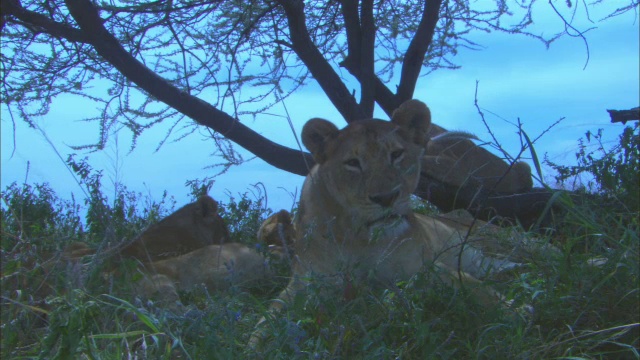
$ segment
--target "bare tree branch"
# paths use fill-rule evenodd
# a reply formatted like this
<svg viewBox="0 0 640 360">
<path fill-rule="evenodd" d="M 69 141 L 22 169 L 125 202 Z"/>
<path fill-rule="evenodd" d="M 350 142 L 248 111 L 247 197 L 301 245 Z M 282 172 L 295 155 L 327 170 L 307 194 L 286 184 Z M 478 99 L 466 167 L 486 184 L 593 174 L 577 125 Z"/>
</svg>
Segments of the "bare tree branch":
<svg viewBox="0 0 640 360">
<path fill-rule="evenodd" d="M 253 153 L 258 154 L 268 163 L 276 167 L 296 174 L 305 175 L 307 171 L 304 156 L 309 163 L 313 163 L 310 156 L 297 150 L 284 147 L 261 136 L 232 117 L 209 104 L 176 88 L 137 60 L 122 47 L 116 38 L 103 27 L 103 21 L 99 16 L 97 10 L 89 0 L 65 0 L 70 12 L 80 27 L 87 35 L 98 54 L 119 70 L 123 75 L 153 96 L 179 111 L 197 122 L 214 130 Z"/>
<path fill-rule="evenodd" d="M 359 119 L 367 118 L 365 113 L 364 113 L 338 75 L 326 60 L 323 55 L 314 44 L 310 36 L 305 23 L 304 2 L 299 0 L 280 0 L 279 2 L 284 9 L 287 17 L 293 50 L 307 67 L 315 79 L 327 95 L 333 104 L 345 119 L 349 122 Z"/>
<path fill-rule="evenodd" d="M 405 54 L 403 62 L 400 83 L 396 94 L 397 102 L 401 103 L 412 98 L 418 77 L 422 69 L 425 55 L 431 44 L 439 17 L 440 7 L 443 0 L 427 0 L 424 6 L 424 10 L 417 30 Z"/>
<path fill-rule="evenodd" d="M 444 212 L 460 209 L 465 209 L 478 218 L 487 221 L 497 216 L 515 223 L 520 223 L 524 228 L 528 228 L 537 223 L 544 223 L 546 219 L 540 219 L 541 214 L 546 217 L 551 214 L 544 214 L 544 210 L 548 208 L 555 211 L 560 210 L 559 206 L 546 206 L 553 198 L 554 191 L 539 188 L 535 188 L 529 192 L 517 194 L 496 194 L 484 189 L 480 183 L 470 178 L 461 188 L 433 179 L 423 171 L 418 188 L 414 194 L 432 203 Z"/>
<path fill-rule="evenodd" d="M 362 71 L 362 75 L 360 79 L 361 97 L 360 105 L 368 117 L 372 117 L 375 103 L 375 92 L 374 79 L 375 75 L 374 68 L 374 58 L 375 38 L 376 30 L 374 21 L 373 6 L 373 0 L 363 0 L 361 4 L 361 49 L 360 64 Z"/>
<path fill-rule="evenodd" d="M 342 11 L 347 39 L 348 53 L 342 64 L 361 64 L 361 39 L 362 39 L 360 22 L 358 12 L 358 0 L 342 0 Z"/>
<path fill-rule="evenodd" d="M 64 24 L 58 23 L 41 14 L 24 9 L 19 0 L 1 0 L 2 17 L 8 16 L 12 16 L 19 20 L 23 26 L 30 29 L 34 33 L 42 32 L 47 34 L 56 38 L 63 38 L 71 42 L 88 43 L 89 39 L 87 35 L 80 30 L 76 29 Z"/>
</svg>

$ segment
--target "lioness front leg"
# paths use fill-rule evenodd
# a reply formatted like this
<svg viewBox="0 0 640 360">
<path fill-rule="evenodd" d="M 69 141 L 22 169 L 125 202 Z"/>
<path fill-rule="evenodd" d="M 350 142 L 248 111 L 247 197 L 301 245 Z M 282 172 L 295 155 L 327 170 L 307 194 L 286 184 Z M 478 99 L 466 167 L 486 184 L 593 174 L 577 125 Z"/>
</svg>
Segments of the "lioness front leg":
<svg viewBox="0 0 640 360">
<path fill-rule="evenodd" d="M 148 300 L 150 299 L 154 299 L 159 302 L 162 306 L 166 307 L 173 311 L 180 310 L 183 305 L 178 294 L 173 280 L 166 275 L 149 273 L 150 274 L 144 274 L 143 280 L 140 280 L 140 286 L 138 292 L 139 295 Z"/>
<path fill-rule="evenodd" d="M 267 317 L 274 319 L 285 310 L 288 305 L 292 303 L 296 295 L 304 291 L 307 284 L 297 276 L 294 275 L 291 280 L 288 286 L 281 292 L 277 298 L 272 301 L 267 311 L 267 315 L 263 316 L 258 322 L 255 327 L 255 329 L 249 340 L 248 345 L 251 349 L 258 349 L 266 336 Z"/>
<path fill-rule="evenodd" d="M 461 289 L 465 291 L 469 291 L 473 298 L 477 300 L 480 305 L 487 306 L 495 306 L 500 304 L 504 304 L 504 297 L 498 292 L 492 288 L 483 284 L 482 282 L 466 272 L 452 269 L 442 263 L 436 262 L 434 271 L 440 281 L 445 284 L 451 286 L 456 289 Z"/>
</svg>

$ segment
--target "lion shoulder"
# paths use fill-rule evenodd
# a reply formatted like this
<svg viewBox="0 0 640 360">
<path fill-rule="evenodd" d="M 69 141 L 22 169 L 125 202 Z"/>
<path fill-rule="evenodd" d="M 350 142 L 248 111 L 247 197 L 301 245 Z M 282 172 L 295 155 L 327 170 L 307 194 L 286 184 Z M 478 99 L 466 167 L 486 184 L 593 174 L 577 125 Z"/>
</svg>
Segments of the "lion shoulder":
<svg viewBox="0 0 640 360">
<path fill-rule="evenodd" d="M 460 187 L 466 184 L 483 188 L 489 191 L 499 193 L 517 193 L 529 191 L 533 186 L 530 166 L 524 162 L 516 162 L 511 164 L 493 154 L 481 146 L 475 144 L 472 140 L 478 140 L 475 135 L 459 131 L 452 131 L 439 134 L 429 141 L 423 161 L 424 170 L 426 174 L 440 181 Z"/>
<path fill-rule="evenodd" d="M 188 253 L 209 245 L 222 244 L 229 241 L 229 231 L 223 219 L 218 213 L 218 203 L 209 196 L 202 196 L 195 201 L 186 205 L 149 227 L 139 235 L 120 249 L 119 254 L 125 257 L 134 258 L 143 262 L 150 262 L 170 258 Z"/>
</svg>

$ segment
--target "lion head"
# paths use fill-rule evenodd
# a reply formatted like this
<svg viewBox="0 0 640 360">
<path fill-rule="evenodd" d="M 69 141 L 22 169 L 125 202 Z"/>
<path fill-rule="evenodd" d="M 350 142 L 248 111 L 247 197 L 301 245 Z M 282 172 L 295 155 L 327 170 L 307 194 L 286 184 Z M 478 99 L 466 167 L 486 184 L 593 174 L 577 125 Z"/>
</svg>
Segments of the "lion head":
<svg viewBox="0 0 640 360">
<path fill-rule="evenodd" d="M 225 243 L 229 241 L 229 233 L 226 225 L 218 213 L 218 203 L 209 196 L 202 196 L 197 201 L 188 204 L 148 228 L 136 238 L 121 249 L 119 253 L 123 256 L 137 259 L 144 262 L 150 262 L 169 258 L 184 254 L 209 245 Z"/>
<path fill-rule="evenodd" d="M 261 225 L 258 231 L 257 236 L 258 242 L 263 243 L 269 246 L 277 246 L 286 248 L 292 246 L 295 235 L 293 227 L 291 214 L 285 210 L 280 210 L 280 211 L 269 216 Z"/>
<path fill-rule="evenodd" d="M 322 208 L 327 216 L 348 221 L 351 227 L 367 227 L 378 226 L 385 227 L 391 224 L 402 224 L 405 216 L 411 213 L 410 196 L 417 186 L 420 175 L 420 159 L 423 154 L 428 129 L 430 125 L 430 111 L 424 103 L 412 100 L 405 103 L 393 113 L 392 122 L 374 119 L 353 122 L 341 130 L 327 120 L 315 118 L 306 123 L 302 132 L 302 141 L 313 156 L 317 164 L 312 170 L 304 186 L 300 205 L 300 217 L 304 218 L 311 203 L 315 211 Z"/>
</svg>

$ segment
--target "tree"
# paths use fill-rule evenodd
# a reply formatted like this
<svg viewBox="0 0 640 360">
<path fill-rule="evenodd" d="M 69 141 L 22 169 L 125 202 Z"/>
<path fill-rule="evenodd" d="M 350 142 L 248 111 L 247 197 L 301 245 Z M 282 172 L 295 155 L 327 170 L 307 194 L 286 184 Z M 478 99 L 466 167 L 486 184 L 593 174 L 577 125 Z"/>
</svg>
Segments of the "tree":
<svg viewBox="0 0 640 360">
<path fill-rule="evenodd" d="M 347 122 L 372 116 L 376 104 L 389 115 L 403 102 L 411 98 L 420 75 L 442 68 L 457 68 L 452 61 L 459 47 L 479 47 L 467 36 L 474 31 L 498 31 L 532 36 L 548 45 L 567 31 L 547 37 L 528 32 L 536 2 L 521 1 L 472 4 L 466 1 L 427 0 L 423 1 L 382 1 L 364 0 L 302 1 L 298 0 L 242 1 L 191 0 L 95 2 L 88 0 L 1 0 L 2 56 L 2 101 L 10 110 L 32 125 L 32 117 L 46 114 L 52 101 L 61 94 L 73 94 L 91 99 L 102 106 L 101 114 L 87 119 L 100 122 L 101 132 L 97 142 L 87 147 L 102 148 L 116 124 L 125 126 L 132 134 L 134 143 L 143 131 L 161 122 L 170 121 L 175 125 L 189 119 L 212 130 L 211 135 L 230 160 L 234 157 L 229 142 L 238 144 L 277 168 L 301 175 L 306 174 L 312 161 L 308 154 L 282 146 L 258 134 L 241 122 L 242 117 L 257 116 L 312 80 L 316 81 Z M 482 207 L 491 206 L 486 196 L 478 197 L 476 188 L 448 190 L 444 200 L 432 199 L 439 207 L 450 207 L 455 194 L 472 194 L 457 197 L 465 207 L 482 197 Z M 90 86 L 104 81 L 109 84 L 108 95 L 96 93 Z M 421 190 L 445 185 L 423 176 Z M 637 7 L 639 1 L 634 0 L 609 15 L 614 16 Z M 395 91 L 387 85 L 399 75 Z M 241 89 L 254 89 L 249 96 L 241 96 Z M 567 0 L 565 5 L 576 10 L 579 5 Z"/>
</svg>

